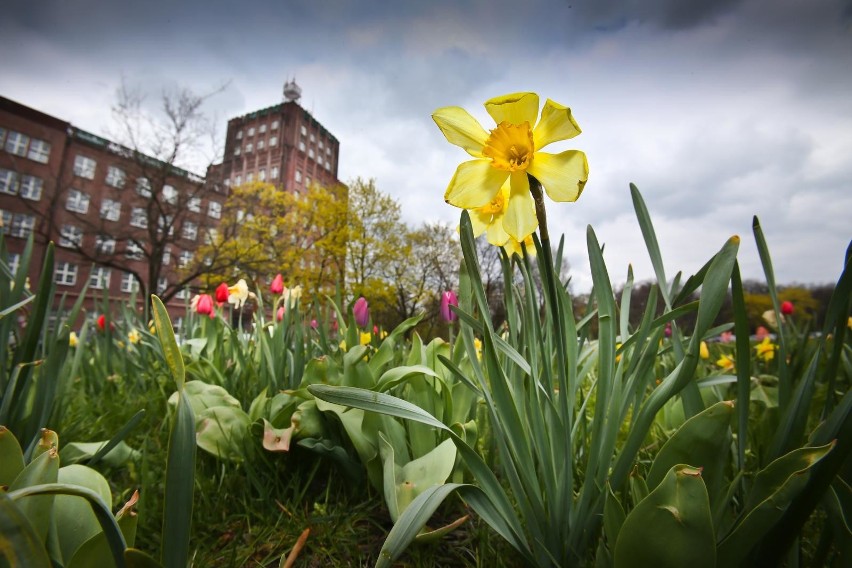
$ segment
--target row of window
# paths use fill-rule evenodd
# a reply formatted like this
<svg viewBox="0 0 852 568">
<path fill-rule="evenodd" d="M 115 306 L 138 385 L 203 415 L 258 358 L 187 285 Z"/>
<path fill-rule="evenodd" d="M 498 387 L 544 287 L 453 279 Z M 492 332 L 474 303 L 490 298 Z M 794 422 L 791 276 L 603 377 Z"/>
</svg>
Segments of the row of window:
<svg viewBox="0 0 852 568">
<path fill-rule="evenodd" d="M 257 151 L 262 151 L 266 147 L 264 138 L 257 141 L 257 145 L 256 147 Z M 269 144 L 268 144 L 270 148 L 277 145 L 278 141 L 277 136 L 271 136 L 269 139 Z M 245 145 L 245 153 L 251 153 L 255 148 L 254 144 L 250 142 Z M 234 150 L 234 155 L 240 155 L 242 151 L 241 145 L 237 145 Z"/>
<path fill-rule="evenodd" d="M 270 169 L 268 179 L 272 180 L 279 178 L 279 166 L 275 166 Z M 265 168 L 260 168 L 257 173 L 257 180 L 261 182 L 267 181 L 267 174 Z M 242 185 L 243 179 L 241 175 L 235 175 L 233 184 L 236 186 Z M 251 183 L 255 180 L 254 172 L 249 172 L 245 179 L 246 183 Z M 225 181 L 229 183 L 229 180 Z M 230 186 L 230 183 L 226 184 Z"/>
<path fill-rule="evenodd" d="M 0 147 L 4 148 L 6 152 L 32 160 L 40 163 L 47 164 L 49 160 L 51 145 L 46 141 L 30 137 L 24 134 L 14 131 L 0 128 Z"/>
<path fill-rule="evenodd" d="M 54 280 L 56 284 L 64 286 L 72 286 L 76 284 L 79 271 L 79 265 L 69 262 L 58 262 L 54 272 Z M 104 267 L 94 266 L 91 271 L 89 278 L 89 287 L 97 290 L 108 289 L 110 285 L 112 269 Z M 121 291 L 125 293 L 137 292 L 139 288 L 138 280 L 130 273 L 124 272 L 121 278 Z M 160 277 L 157 284 L 157 293 L 161 294 L 168 288 L 168 278 Z M 186 299 L 189 295 L 189 289 L 182 289 L 174 296 L 179 299 Z"/>
<path fill-rule="evenodd" d="M 14 213 L 4 210 L 0 210 L 2 221 L 2 233 L 15 237 L 26 238 L 31 234 L 34 229 L 36 220 L 35 216 L 23 213 Z"/>
<path fill-rule="evenodd" d="M 42 179 L 36 176 L 25 174 L 20 174 L 12 170 L 0 168 L 0 193 L 12 195 L 19 195 L 24 198 L 35 201 L 39 201 L 41 197 L 44 183 Z"/>
<path fill-rule="evenodd" d="M 267 130 L 267 124 L 262 124 L 256 129 L 259 134 L 265 134 Z M 279 127 L 279 120 L 273 120 L 269 127 L 270 130 L 277 130 Z M 248 129 L 247 134 L 249 136 L 254 136 L 256 131 L 256 130 L 253 126 Z M 243 131 L 241 130 L 236 133 L 236 139 L 243 139 Z"/>
<path fill-rule="evenodd" d="M 68 193 L 66 200 L 66 209 L 74 213 L 87 214 L 90 202 L 89 194 L 80 190 L 71 188 Z M 119 221 L 121 216 L 122 204 L 116 200 L 105 198 L 101 202 L 100 218 L 110 221 Z M 131 225 L 140 228 L 147 228 L 147 216 L 146 209 L 142 207 L 131 207 Z M 217 219 L 221 218 L 222 204 L 215 201 L 208 201 L 207 215 L 211 218 Z M 193 197 L 187 201 L 187 209 L 192 212 L 201 213 L 201 198 Z M 166 188 L 175 189 L 165 185 L 164 192 Z"/>
</svg>

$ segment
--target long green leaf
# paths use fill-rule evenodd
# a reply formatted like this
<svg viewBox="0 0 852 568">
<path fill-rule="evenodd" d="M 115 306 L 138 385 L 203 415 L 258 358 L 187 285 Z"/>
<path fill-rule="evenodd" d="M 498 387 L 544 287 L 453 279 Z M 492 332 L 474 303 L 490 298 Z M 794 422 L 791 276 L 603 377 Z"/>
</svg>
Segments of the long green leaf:
<svg viewBox="0 0 852 568">
<path fill-rule="evenodd" d="M 45 568 L 51 568 L 52 564 L 47 552 L 38 535 L 27 518 L 16 506 L 12 499 L 4 492 L 0 490 L 0 551 L 2 551 L 1 560 L 5 555 L 5 560 L 12 567 Z"/>
<path fill-rule="evenodd" d="M 158 296 L 152 294 L 151 298 L 153 311 L 153 318 L 155 323 L 156 331 L 166 362 L 170 370 L 178 391 L 182 391 L 185 383 L 185 368 L 181 352 L 176 340 L 173 328 L 167 310 Z"/>
</svg>

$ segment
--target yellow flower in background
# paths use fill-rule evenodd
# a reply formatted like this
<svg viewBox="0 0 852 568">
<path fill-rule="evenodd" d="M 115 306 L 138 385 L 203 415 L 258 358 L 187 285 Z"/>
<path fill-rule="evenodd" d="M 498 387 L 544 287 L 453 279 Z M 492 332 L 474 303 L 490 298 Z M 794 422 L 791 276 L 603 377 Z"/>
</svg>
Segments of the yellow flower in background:
<svg viewBox="0 0 852 568">
<path fill-rule="evenodd" d="M 73 331 L 71 331 L 69 335 L 69 346 L 73 348 L 77 346 L 79 342 L 79 340 L 77 334 Z"/>
<path fill-rule="evenodd" d="M 617 352 L 615 359 L 616 363 L 620 362 L 621 358 L 621 354 L 618 354 Z M 616 347 L 616 352 L 621 349 L 622 345 L 622 343 L 617 343 L 615 347 Z"/>
<path fill-rule="evenodd" d="M 850 316 L 847 321 L 847 327 L 850 329 L 852 329 L 852 316 Z"/>
<path fill-rule="evenodd" d="M 128 334 L 128 341 L 132 344 L 137 344 L 141 339 L 141 333 L 135 329 L 132 329 Z"/>
<path fill-rule="evenodd" d="M 474 346 L 478 360 L 481 360 L 482 356 L 482 343 L 480 339 L 476 338 L 474 340 Z"/>
<path fill-rule="evenodd" d="M 700 344 L 700 355 L 701 359 L 709 359 L 710 357 L 709 349 L 707 344 L 704 340 Z"/>
<path fill-rule="evenodd" d="M 725 370 L 733 370 L 735 366 L 735 362 L 730 356 L 722 354 L 715 364 Z"/>
<path fill-rule="evenodd" d="M 244 279 L 240 279 L 235 285 L 228 288 L 228 302 L 235 305 L 236 308 L 241 308 L 246 301 L 249 294 L 248 287 Z"/>
<path fill-rule="evenodd" d="M 777 347 L 776 345 L 772 343 L 769 337 L 765 337 L 762 342 L 755 346 L 756 354 L 758 358 L 762 358 L 765 362 L 769 362 L 774 358 Z"/>
<path fill-rule="evenodd" d="M 512 237 L 510 237 L 503 247 L 506 252 L 510 257 L 515 254 L 522 256 L 523 254 L 521 243 Z M 526 247 L 527 254 L 531 257 L 536 257 L 536 249 L 531 235 L 528 235 L 523 241 L 523 243 Z"/>
<path fill-rule="evenodd" d="M 445 201 L 453 206 L 474 210 L 489 207 L 503 211 L 502 226 L 507 234 L 520 242 L 538 227 L 533 197 L 530 192 L 528 174 L 536 178 L 542 185 L 550 198 L 557 202 L 577 201 L 588 178 L 588 163 L 584 153 L 575 149 L 553 154 L 539 151 L 550 143 L 575 137 L 581 132 L 569 108 L 548 99 L 539 113 L 539 97 L 536 93 L 522 92 L 493 98 L 485 103 L 486 110 L 498 125 L 488 133 L 476 119 L 461 107 L 444 107 L 436 110 L 432 117 L 449 142 L 462 148 L 475 159 L 459 165 L 445 193 Z M 508 202 L 503 209 L 498 195 L 506 181 L 509 185 Z"/>
<path fill-rule="evenodd" d="M 363 345 L 369 345 L 371 342 L 371 334 L 368 332 L 361 332 L 360 335 L 360 344 Z"/>
<path fill-rule="evenodd" d="M 345 352 L 347 349 L 346 341 L 345 340 L 341 340 L 339 344 L 339 346 L 340 350 Z"/>
</svg>

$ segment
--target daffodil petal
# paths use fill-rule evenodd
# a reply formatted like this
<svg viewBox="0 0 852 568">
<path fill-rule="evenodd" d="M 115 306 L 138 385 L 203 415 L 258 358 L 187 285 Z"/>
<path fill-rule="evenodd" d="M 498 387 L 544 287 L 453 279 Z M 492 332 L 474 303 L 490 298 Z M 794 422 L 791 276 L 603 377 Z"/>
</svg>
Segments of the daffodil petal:
<svg viewBox="0 0 852 568">
<path fill-rule="evenodd" d="M 535 124 L 538 116 L 539 102 L 538 94 L 522 92 L 496 97 L 489 100 L 485 103 L 486 110 L 498 125 L 505 120 L 511 124 L 518 125 L 528 122 L 531 129 Z"/>
<path fill-rule="evenodd" d="M 503 246 L 509 241 L 510 237 L 503 226 L 502 219 L 499 219 L 489 225 L 487 229 L 486 237 L 489 243 L 496 246 Z"/>
<path fill-rule="evenodd" d="M 465 110 L 459 107 L 442 107 L 433 113 L 432 118 L 450 143 L 461 147 L 471 155 L 478 158 L 483 157 L 481 152 L 489 135 L 476 119 Z"/>
<path fill-rule="evenodd" d="M 517 240 L 521 241 L 535 231 L 538 225 L 538 221 L 535 212 L 535 204 L 529 188 L 529 182 L 525 172 L 516 172 L 511 175 L 511 188 L 508 207 L 503 219 L 503 227 L 509 235 Z"/>
<path fill-rule="evenodd" d="M 473 236 L 478 237 L 484 233 L 485 233 L 488 228 L 492 216 L 489 214 L 482 213 L 478 210 L 474 209 L 469 211 L 469 214 L 472 227 Z"/>
<path fill-rule="evenodd" d="M 541 182 L 550 198 L 555 201 L 560 202 L 576 201 L 580 196 L 585 186 L 589 171 L 587 159 L 584 152 L 576 150 L 569 150 L 558 154 L 552 154 L 541 152 L 535 153 L 533 161 L 527 171 Z"/>
<path fill-rule="evenodd" d="M 459 165 L 445 193 L 444 199 L 448 204 L 467 209 L 472 209 L 484 206 L 490 202 L 510 173 L 493 167 L 492 168 L 490 160 L 470 160 Z"/>
<path fill-rule="evenodd" d="M 572 138 L 580 134 L 581 130 L 572 115 L 571 109 L 553 101 L 548 98 L 542 110 L 541 117 L 533 132 L 534 142 L 536 150 L 540 149 L 553 142 Z"/>
</svg>

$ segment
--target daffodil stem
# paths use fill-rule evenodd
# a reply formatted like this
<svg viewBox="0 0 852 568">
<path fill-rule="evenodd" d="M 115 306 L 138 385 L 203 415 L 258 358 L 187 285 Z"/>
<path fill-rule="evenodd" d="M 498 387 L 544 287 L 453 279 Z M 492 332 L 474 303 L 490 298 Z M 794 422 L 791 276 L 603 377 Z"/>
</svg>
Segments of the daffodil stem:
<svg viewBox="0 0 852 568">
<path fill-rule="evenodd" d="M 534 177 L 528 174 L 530 190 L 534 200 L 536 215 L 538 222 L 541 241 L 549 246 L 549 234 L 547 226 L 546 213 L 541 183 Z"/>
</svg>

